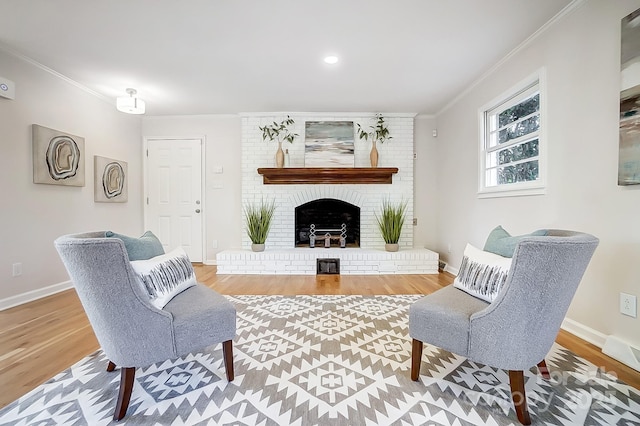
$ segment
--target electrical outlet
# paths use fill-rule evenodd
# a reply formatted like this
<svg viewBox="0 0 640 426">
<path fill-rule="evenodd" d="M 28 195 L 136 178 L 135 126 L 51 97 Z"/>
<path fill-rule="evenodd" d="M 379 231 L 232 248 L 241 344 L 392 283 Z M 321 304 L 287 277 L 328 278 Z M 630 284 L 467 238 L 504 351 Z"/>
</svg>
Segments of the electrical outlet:
<svg viewBox="0 0 640 426">
<path fill-rule="evenodd" d="M 622 314 L 636 318 L 637 316 L 637 301 L 636 296 L 624 293 L 620 293 L 620 311 Z"/>
<path fill-rule="evenodd" d="M 418 219 L 417 218 L 413 218 L 413 226 L 417 226 L 418 222 Z"/>
<path fill-rule="evenodd" d="M 22 264 L 20 263 L 14 263 L 12 266 L 12 273 L 13 277 L 16 277 L 22 275 Z"/>
<path fill-rule="evenodd" d="M 217 249 L 218 247 L 218 240 L 212 240 L 212 248 Z"/>
</svg>

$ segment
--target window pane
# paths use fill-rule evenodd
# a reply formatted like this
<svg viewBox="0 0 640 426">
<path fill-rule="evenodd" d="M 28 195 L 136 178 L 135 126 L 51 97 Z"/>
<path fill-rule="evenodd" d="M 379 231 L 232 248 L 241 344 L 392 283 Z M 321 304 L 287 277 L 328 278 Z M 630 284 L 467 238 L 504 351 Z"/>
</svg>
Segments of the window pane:
<svg viewBox="0 0 640 426">
<path fill-rule="evenodd" d="M 499 120 L 498 127 L 502 127 L 508 124 L 516 121 L 539 110 L 539 94 L 535 94 L 534 96 L 510 108 L 503 111 L 499 114 Z"/>
<path fill-rule="evenodd" d="M 491 162 L 490 165 L 502 165 L 538 156 L 539 154 L 539 143 L 538 138 L 530 141 L 523 143 L 495 152 L 491 154 L 497 156 L 497 162 L 495 163 Z"/>
<path fill-rule="evenodd" d="M 521 182 L 534 181 L 538 179 L 539 170 L 538 169 L 538 160 L 532 161 L 504 167 L 498 168 L 497 175 L 498 173 L 498 185 Z"/>
<path fill-rule="evenodd" d="M 499 143 L 501 144 L 513 139 L 520 137 L 538 130 L 540 123 L 540 118 L 538 114 L 520 122 L 514 124 L 504 129 L 499 132 Z"/>
<path fill-rule="evenodd" d="M 544 191 L 546 164 L 542 155 L 545 144 L 542 133 L 544 124 L 542 98 L 543 89 L 540 80 L 529 79 L 513 90 L 501 100 L 497 99 L 491 102 L 490 107 L 479 111 L 479 118 L 484 121 L 481 126 L 479 163 L 481 170 L 479 186 L 479 198 L 498 196 L 538 194 Z"/>
</svg>

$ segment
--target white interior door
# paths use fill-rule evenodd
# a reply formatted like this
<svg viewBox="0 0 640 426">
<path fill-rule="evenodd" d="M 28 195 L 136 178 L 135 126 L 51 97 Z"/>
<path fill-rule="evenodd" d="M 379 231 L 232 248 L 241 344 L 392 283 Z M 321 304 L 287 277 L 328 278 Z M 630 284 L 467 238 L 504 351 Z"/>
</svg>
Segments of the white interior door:
<svg viewBox="0 0 640 426">
<path fill-rule="evenodd" d="M 179 246 L 183 248 L 192 262 L 203 262 L 203 210 L 202 187 L 202 139 L 147 139 L 146 179 L 145 227 L 155 233 L 161 241 L 166 251 L 172 250 Z"/>
</svg>

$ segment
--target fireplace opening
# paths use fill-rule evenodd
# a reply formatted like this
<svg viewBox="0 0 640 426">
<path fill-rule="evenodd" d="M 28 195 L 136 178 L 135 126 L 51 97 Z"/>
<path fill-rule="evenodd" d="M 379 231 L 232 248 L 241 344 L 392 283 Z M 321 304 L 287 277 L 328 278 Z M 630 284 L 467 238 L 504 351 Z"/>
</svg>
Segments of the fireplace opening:
<svg viewBox="0 0 640 426">
<path fill-rule="evenodd" d="M 350 203 L 334 199 L 323 198 L 303 204 L 295 208 L 295 247 L 313 247 L 317 248 L 334 247 L 360 247 L 360 208 Z"/>
</svg>

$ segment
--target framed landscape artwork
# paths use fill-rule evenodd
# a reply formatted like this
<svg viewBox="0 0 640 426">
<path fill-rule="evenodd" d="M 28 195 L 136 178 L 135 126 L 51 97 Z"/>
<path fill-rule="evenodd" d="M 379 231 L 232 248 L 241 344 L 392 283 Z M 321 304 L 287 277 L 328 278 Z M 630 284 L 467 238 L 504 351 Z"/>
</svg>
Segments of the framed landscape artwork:
<svg viewBox="0 0 640 426">
<path fill-rule="evenodd" d="M 123 203 L 128 201 L 127 166 L 126 162 L 99 156 L 94 156 L 94 202 L 117 203 Z"/>
<path fill-rule="evenodd" d="M 355 162 L 354 149 L 354 125 L 352 121 L 307 121 L 305 125 L 305 167 L 354 167 Z"/>
<path fill-rule="evenodd" d="M 37 184 L 44 184 L 85 187 L 85 170 L 84 161 L 85 157 L 84 138 L 34 124 L 32 124 L 32 140 L 33 182 Z"/>
<path fill-rule="evenodd" d="M 640 8 L 622 19 L 621 28 L 621 80 L 619 150 L 618 185 L 624 186 L 640 184 Z"/>
</svg>

